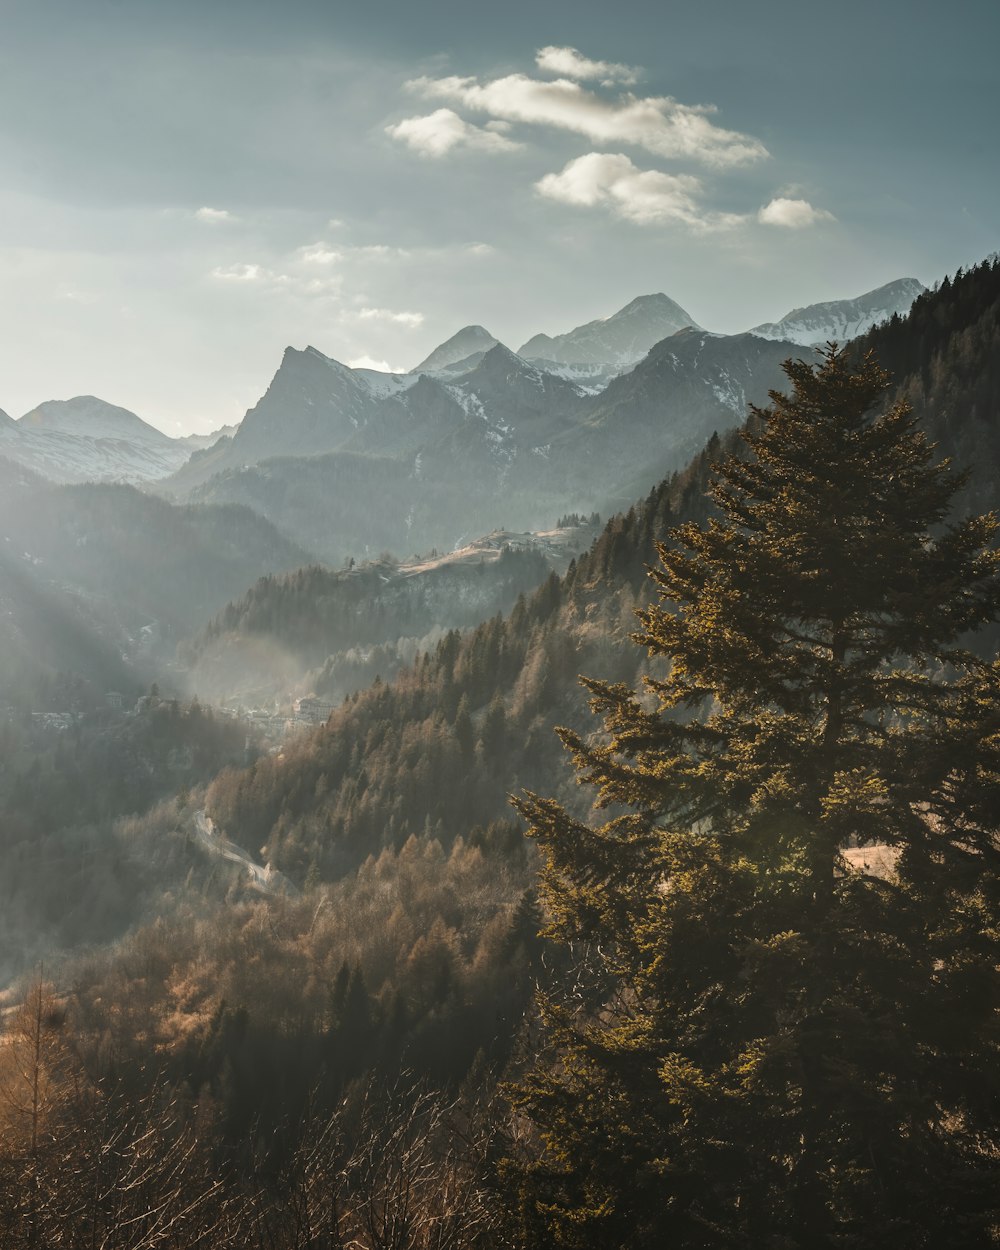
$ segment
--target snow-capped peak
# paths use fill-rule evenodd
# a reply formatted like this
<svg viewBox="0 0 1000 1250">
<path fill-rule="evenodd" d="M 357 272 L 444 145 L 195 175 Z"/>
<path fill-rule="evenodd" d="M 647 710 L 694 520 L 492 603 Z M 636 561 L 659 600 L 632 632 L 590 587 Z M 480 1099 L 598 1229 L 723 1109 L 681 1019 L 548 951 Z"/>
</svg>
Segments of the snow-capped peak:
<svg viewBox="0 0 1000 1250">
<path fill-rule="evenodd" d="M 489 350 L 500 342 L 481 325 L 468 325 L 441 344 L 410 372 L 414 373 L 431 372 L 444 369 L 477 353 Z"/>
<path fill-rule="evenodd" d="M 87 394 L 62 401 L 56 400 L 44 402 L 20 418 L 19 424 L 24 431 L 50 431 L 96 438 L 122 439 L 159 445 L 167 445 L 173 442 L 169 436 L 145 422 L 133 412 Z"/>
<path fill-rule="evenodd" d="M 662 292 L 637 297 L 609 317 L 592 321 L 563 334 L 554 336 L 539 334 L 528 340 L 519 350 L 520 356 L 569 364 L 599 364 L 627 368 L 640 361 L 654 344 L 686 327 L 699 328 L 687 312 Z"/>
<path fill-rule="evenodd" d="M 830 341 L 842 343 L 857 337 L 895 314 L 906 315 L 915 299 L 927 289 L 916 278 L 902 278 L 894 281 L 852 299 L 828 301 L 794 309 L 777 322 L 760 324 L 749 332 L 761 338 L 815 346 Z"/>
</svg>

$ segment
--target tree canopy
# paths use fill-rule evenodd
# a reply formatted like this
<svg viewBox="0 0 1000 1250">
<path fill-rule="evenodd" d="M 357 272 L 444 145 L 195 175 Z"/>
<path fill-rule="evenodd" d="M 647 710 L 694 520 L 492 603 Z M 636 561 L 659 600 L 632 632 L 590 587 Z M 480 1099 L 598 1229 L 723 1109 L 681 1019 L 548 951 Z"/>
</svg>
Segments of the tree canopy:
<svg viewBox="0 0 1000 1250">
<path fill-rule="evenodd" d="M 593 740 L 561 730 L 579 773 L 612 818 L 596 829 L 534 793 L 517 801 L 544 853 L 543 893 L 551 935 L 573 947 L 580 969 L 571 991 L 545 1000 L 546 1049 L 515 1095 L 533 1130 L 509 1166 L 520 1187 L 522 1230 L 528 1245 L 596 1246 L 965 1247 L 996 1243 L 1000 1221 L 1000 1081 L 997 1076 L 1000 705 L 999 671 L 965 649 L 968 633 L 995 619 L 1000 599 L 1000 567 L 992 515 L 949 523 L 949 507 L 960 480 L 919 430 L 907 405 L 884 406 L 889 377 L 868 357 L 855 367 L 832 345 L 817 365 L 788 361 L 789 392 L 756 412 L 742 451 L 718 465 L 710 492 L 717 515 L 673 530 L 653 574 L 661 599 L 640 614 L 638 640 L 663 666 L 639 693 L 622 684 L 587 682 L 607 733 Z M 866 873 L 845 850 L 879 845 L 882 873 Z"/>
</svg>

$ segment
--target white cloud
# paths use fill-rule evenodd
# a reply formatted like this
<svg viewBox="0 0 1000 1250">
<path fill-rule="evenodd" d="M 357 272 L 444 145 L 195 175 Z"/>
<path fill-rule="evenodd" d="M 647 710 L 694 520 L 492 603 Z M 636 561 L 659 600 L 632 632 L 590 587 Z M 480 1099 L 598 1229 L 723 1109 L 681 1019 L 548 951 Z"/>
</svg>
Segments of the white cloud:
<svg viewBox="0 0 1000 1250">
<path fill-rule="evenodd" d="M 376 307 L 364 307 L 357 314 L 358 319 L 368 321 L 381 321 L 393 323 L 405 326 L 409 328 L 416 328 L 424 322 L 424 315 L 420 313 L 402 311 L 398 312 L 388 309 Z"/>
<path fill-rule="evenodd" d="M 385 373 L 400 373 L 406 371 L 392 368 L 387 361 L 373 358 L 367 354 L 351 359 L 345 362 L 350 369 L 367 369 Z"/>
<path fill-rule="evenodd" d="M 443 99 L 489 115 L 498 120 L 546 125 L 583 135 L 593 142 L 605 144 L 628 143 L 663 157 L 687 157 L 718 168 L 750 163 L 769 155 L 758 139 L 716 126 L 708 117 L 715 110 L 710 106 L 687 106 L 669 97 L 638 97 L 628 92 L 612 101 L 565 78 L 545 83 L 522 74 L 513 74 L 481 84 L 471 77 L 419 78 L 407 83 L 408 88 L 427 98 Z M 466 126 L 451 110 L 442 109 L 430 117 L 450 116 L 455 122 L 440 122 L 442 138 L 427 137 L 426 143 L 436 142 L 442 155 L 449 126 Z M 414 118 L 388 129 L 397 137 L 406 137 L 399 129 L 428 122 L 429 118 Z"/>
<path fill-rule="evenodd" d="M 236 216 L 227 210 L 203 206 L 195 211 L 194 216 L 199 221 L 214 225 L 234 222 L 238 220 Z"/>
<path fill-rule="evenodd" d="M 588 59 L 572 47 L 548 46 L 539 50 L 535 60 L 541 70 L 578 80 L 596 80 L 608 85 L 617 82 L 633 85 L 639 76 L 638 70 L 626 65 Z"/>
<path fill-rule="evenodd" d="M 314 244 L 304 246 L 298 249 L 298 255 L 302 261 L 308 264 L 327 265 L 334 263 L 342 259 L 342 252 L 322 242 L 318 242 Z"/>
<path fill-rule="evenodd" d="M 795 229 L 807 227 L 822 221 L 835 221 L 834 215 L 825 210 L 815 208 L 807 200 L 779 197 L 772 200 L 758 211 L 757 220 L 763 224 Z"/>
<path fill-rule="evenodd" d="M 242 263 L 224 267 L 216 267 L 211 272 L 212 277 L 228 281 L 253 282 L 263 280 L 274 277 L 271 273 L 260 265 Z"/>
<path fill-rule="evenodd" d="M 276 270 L 258 263 L 240 263 L 212 269 L 209 276 L 218 280 L 256 287 L 270 293 L 285 291 L 292 295 L 313 298 L 338 295 L 342 289 L 343 283 L 341 276 L 319 277 L 310 272 L 300 273 Z"/>
<path fill-rule="evenodd" d="M 691 175 L 670 175 L 660 171 L 639 169 L 625 154 L 590 153 L 570 161 L 560 172 L 547 174 L 535 185 L 541 196 L 568 204 L 587 207 L 602 206 L 623 219 L 642 225 L 681 224 L 695 230 L 704 231 L 730 228 L 746 220 L 741 215 L 706 212 L 698 202 L 702 187 L 699 179 Z"/>
<path fill-rule="evenodd" d="M 441 108 L 428 115 L 411 117 L 386 127 L 386 132 L 393 138 L 405 143 L 413 150 L 424 156 L 435 158 L 441 158 L 457 148 L 494 152 L 515 150 L 521 146 L 493 128 L 481 128 L 467 122 L 451 109 Z"/>
</svg>

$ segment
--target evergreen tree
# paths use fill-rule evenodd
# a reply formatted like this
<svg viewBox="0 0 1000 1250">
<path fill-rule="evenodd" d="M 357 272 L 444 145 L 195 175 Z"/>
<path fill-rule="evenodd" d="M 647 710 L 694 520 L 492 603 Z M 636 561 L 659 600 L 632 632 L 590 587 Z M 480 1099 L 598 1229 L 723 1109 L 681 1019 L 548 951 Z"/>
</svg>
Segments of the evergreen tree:
<svg viewBox="0 0 1000 1250">
<path fill-rule="evenodd" d="M 508 1162 L 521 1194 L 522 1237 L 529 1246 L 953 1248 L 995 1245 L 1000 1237 L 1000 1071 L 998 1060 L 1000 697 L 999 672 L 962 649 L 966 634 L 995 618 L 1000 598 L 1000 557 L 988 547 L 997 526 L 992 516 L 945 524 L 956 481 L 901 404 L 879 412 L 888 378 L 868 357 L 854 370 L 832 346 L 818 366 L 788 361 L 792 393 L 755 412 L 745 454 L 718 465 L 711 491 L 716 517 L 674 530 L 653 576 L 663 600 L 641 614 L 640 643 L 665 664 L 638 695 L 626 686 L 587 682 L 608 733 L 597 745 L 561 730 L 582 780 L 599 787 L 598 805 L 619 813 L 598 829 L 576 821 L 555 802 L 529 794 L 518 803 L 546 857 L 542 888 L 551 934 L 576 950 L 579 972 L 572 993 L 542 1001 L 548 1051 L 514 1093 L 538 1145 Z M 845 849 L 878 844 L 892 869 L 876 876 L 853 868 Z"/>
</svg>

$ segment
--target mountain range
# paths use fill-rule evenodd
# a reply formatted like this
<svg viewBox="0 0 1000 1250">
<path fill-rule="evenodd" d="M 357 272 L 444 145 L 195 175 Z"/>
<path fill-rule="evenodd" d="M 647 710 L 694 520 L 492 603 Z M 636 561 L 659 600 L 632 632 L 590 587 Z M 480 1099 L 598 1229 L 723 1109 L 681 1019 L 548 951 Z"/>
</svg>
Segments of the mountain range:
<svg viewBox="0 0 1000 1250">
<path fill-rule="evenodd" d="M 245 503 L 281 528 L 293 542 L 335 563 L 348 555 L 372 557 L 385 547 L 400 554 L 459 543 L 493 528 L 536 529 L 551 525 L 560 511 L 608 511 L 648 489 L 662 475 L 681 466 L 712 432 L 730 428 L 781 379 L 780 364 L 791 349 L 849 335 L 905 310 L 923 287 L 913 279 L 904 279 L 852 300 L 813 305 L 742 335 L 717 335 L 700 328 L 683 308 L 661 292 L 636 298 L 613 315 L 556 335 L 536 334 L 514 353 L 479 324 L 460 329 L 407 374 L 347 367 L 313 347 L 288 348 L 267 390 L 234 430 L 206 438 L 172 439 L 130 412 L 89 395 L 43 404 L 16 421 L 0 413 L 0 453 L 56 482 L 111 481 L 140 483 L 177 502 Z"/>
<path fill-rule="evenodd" d="M 689 328 L 657 345 L 642 362 L 597 393 L 495 344 L 463 374 L 371 375 L 349 369 L 312 348 L 287 351 L 270 388 L 232 437 L 195 456 L 178 472 L 155 487 L 176 500 L 245 503 L 328 562 L 375 555 L 384 548 L 401 554 L 454 545 L 496 527 L 523 530 L 551 527 L 560 512 L 604 512 L 648 488 L 665 473 L 680 467 L 714 430 L 728 429 L 740 420 L 747 403 L 763 401 L 782 376 L 780 368 L 789 346 L 750 335 L 720 336 Z"/>
</svg>

